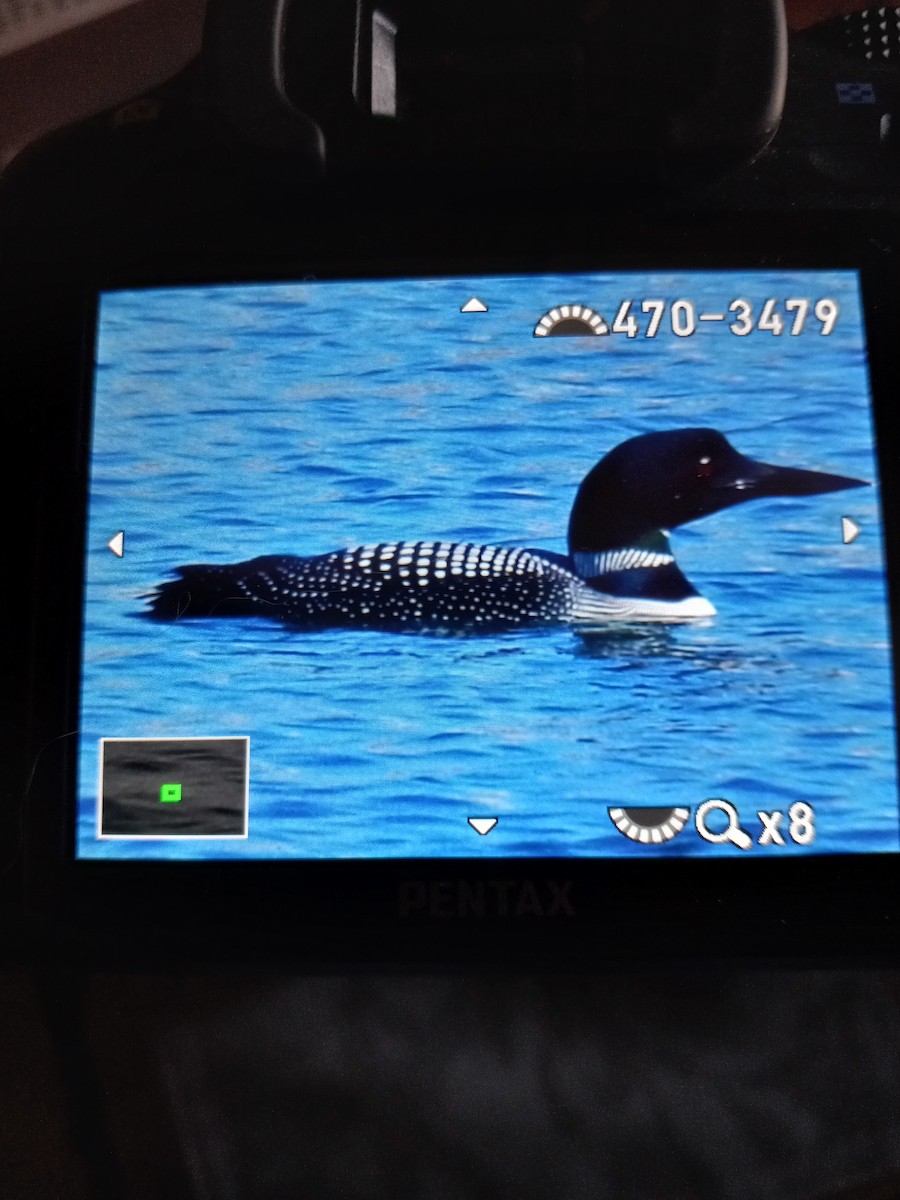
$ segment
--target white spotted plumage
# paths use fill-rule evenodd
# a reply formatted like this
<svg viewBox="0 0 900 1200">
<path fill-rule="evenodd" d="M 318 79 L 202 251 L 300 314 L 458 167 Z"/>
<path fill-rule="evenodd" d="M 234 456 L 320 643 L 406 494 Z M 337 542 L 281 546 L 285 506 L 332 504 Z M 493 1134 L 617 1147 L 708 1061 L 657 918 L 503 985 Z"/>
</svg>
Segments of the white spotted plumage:
<svg viewBox="0 0 900 1200">
<path fill-rule="evenodd" d="M 227 572 L 229 590 L 251 602 L 252 610 L 298 624 L 356 624 L 379 627 L 413 624 L 418 627 L 502 626 L 578 619 L 578 598 L 585 588 L 571 572 L 537 555 L 521 550 L 446 541 L 365 545 L 315 557 L 268 557 L 224 568 L 198 567 L 206 586 L 213 584 L 216 575 Z M 607 609 L 612 616 L 625 609 L 625 602 L 609 598 Z"/>
<path fill-rule="evenodd" d="M 185 585 L 221 598 L 210 605 L 210 615 L 235 611 L 256 613 L 302 626 L 356 626 L 370 628 L 467 629 L 499 629 L 550 623 L 605 624 L 614 621 L 695 619 L 715 612 L 706 600 L 696 596 L 677 604 L 607 595 L 589 586 L 574 572 L 538 552 L 470 543 L 432 542 L 404 542 L 360 546 L 312 557 L 269 556 L 225 567 L 192 566 Z M 671 556 L 629 549 L 606 554 L 611 569 L 627 569 L 627 565 L 651 566 L 671 561 Z"/>
</svg>

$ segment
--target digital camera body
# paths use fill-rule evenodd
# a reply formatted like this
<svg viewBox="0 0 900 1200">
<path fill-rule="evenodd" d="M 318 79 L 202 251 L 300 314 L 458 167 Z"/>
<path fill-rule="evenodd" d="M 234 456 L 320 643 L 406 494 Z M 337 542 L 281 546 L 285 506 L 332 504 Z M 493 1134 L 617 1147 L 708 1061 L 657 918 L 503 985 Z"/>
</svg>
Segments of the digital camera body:
<svg viewBox="0 0 900 1200">
<path fill-rule="evenodd" d="M 780 6 L 706 2 L 639 20 L 606 3 L 499 7 L 489 20 L 473 5 L 213 5 L 201 70 L 25 155 L 5 182 L 3 296 L 9 394 L 15 396 L 30 634 L 17 651 L 27 714 L 18 782 L 23 826 L 16 853 L 19 947 L 79 954 L 290 958 L 293 962 L 553 961 L 749 956 L 814 961 L 894 954 L 900 845 L 894 683 L 896 244 L 890 62 L 834 79 L 849 60 L 822 35 L 788 48 Z M 831 96 L 834 122 L 815 116 Z"/>
</svg>

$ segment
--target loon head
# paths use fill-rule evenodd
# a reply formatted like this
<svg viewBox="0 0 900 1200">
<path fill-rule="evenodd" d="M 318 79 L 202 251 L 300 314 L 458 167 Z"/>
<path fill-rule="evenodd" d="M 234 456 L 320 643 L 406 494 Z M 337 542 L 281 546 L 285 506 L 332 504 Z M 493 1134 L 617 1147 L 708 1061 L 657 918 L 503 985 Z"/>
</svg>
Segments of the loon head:
<svg viewBox="0 0 900 1200">
<path fill-rule="evenodd" d="M 746 458 L 717 430 L 706 428 L 689 428 L 638 435 L 614 447 L 587 475 L 578 490 L 569 523 L 569 549 L 579 574 L 598 589 L 671 602 L 698 596 L 674 563 L 665 531 L 740 503 L 757 498 L 809 495 L 865 486 L 864 480 L 804 469 L 776 466 Z M 704 600 L 694 615 L 715 611 Z"/>
</svg>

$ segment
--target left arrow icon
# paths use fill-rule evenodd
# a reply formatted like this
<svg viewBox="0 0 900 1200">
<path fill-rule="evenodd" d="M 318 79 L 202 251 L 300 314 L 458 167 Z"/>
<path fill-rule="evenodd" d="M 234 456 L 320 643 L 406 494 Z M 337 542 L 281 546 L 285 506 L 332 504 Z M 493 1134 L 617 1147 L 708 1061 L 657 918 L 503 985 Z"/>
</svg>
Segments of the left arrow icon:
<svg viewBox="0 0 900 1200">
<path fill-rule="evenodd" d="M 118 531 L 107 543 L 109 550 L 119 558 L 123 557 L 124 551 L 124 531 Z"/>
</svg>

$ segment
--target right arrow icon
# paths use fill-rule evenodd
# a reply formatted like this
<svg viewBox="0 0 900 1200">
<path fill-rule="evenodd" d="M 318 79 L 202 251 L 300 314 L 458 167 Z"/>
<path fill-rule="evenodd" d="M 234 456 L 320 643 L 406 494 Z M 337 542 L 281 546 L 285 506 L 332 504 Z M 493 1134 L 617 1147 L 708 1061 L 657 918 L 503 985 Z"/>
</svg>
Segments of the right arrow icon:
<svg viewBox="0 0 900 1200">
<path fill-rule="evenodd" d="M 854 542 L 858 537 L 861 531 L 860 527 L 850 518 L 845 516 L 841 518 L 842 538 L 845 545 Z"/>
</svg>

